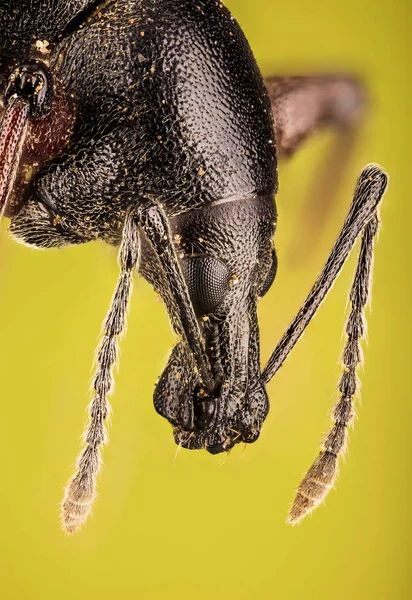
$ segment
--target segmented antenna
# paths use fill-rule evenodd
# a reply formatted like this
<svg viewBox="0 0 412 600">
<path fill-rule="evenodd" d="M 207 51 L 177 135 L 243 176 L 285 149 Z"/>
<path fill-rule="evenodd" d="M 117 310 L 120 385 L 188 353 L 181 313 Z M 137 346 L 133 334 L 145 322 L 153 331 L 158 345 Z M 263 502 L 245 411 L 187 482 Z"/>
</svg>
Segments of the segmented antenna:
<svg viewBox="0 0 412 600">
<path fill-rule="evenodd" d="M 132 212 L 127 215 L 124 226 L 119 256 L 120 273 L 110 309 L 104 323 L 104 331 L 97 357 L 97 367 L 93 383 L 94 395 L 89 407 L 89 421 L 84 436 L 84 446 L 76 464 L 76 471 L 66 488 L 62 505 L 62 522 L 64 530 L 70 534 L 79 530 L 91 511 L 96 494 L 96 478 L 102 465 L 101 448 L 107 441 L 107 434 L 104 422 L 110 410 L 110 406 L 107 398 L 113 387 L 113 368 L 118 354 L 118 338 L 123 332 L 125 327 L 129 300 L 132 291 L 133 281 L 133 271 L 137 264 L 138 258 L 138 237 L 137 226 Z"/>
<path fill-rule="evenodd" d="M 376 210 L 364 229 L 357 268 L 350 294 L 351 309 L 346 326 L 347 339 L 342 358 L 344 369 L 339 386 L 341 396 L 335 406 L 332 414 L 334 423 L 323 441 L 323 449 L 306 474 L 299 487 L 293 504 L 288 516 L 288 522 L 292 524 L 296 523 L 320 504 L 334 484 L 338 471 L 338 457 L 345 453 L 348 435 L 347 429 L 353 419 L 355 413 L 353 403 L 353 399 L 357 391 L 358 386 L 356 368 L 362 360 L 362 351 L 360 343 L 366 328 L 364 309 L 370 298 L 373 261 L 373 247 L 379 224 Z"/>
</svg>

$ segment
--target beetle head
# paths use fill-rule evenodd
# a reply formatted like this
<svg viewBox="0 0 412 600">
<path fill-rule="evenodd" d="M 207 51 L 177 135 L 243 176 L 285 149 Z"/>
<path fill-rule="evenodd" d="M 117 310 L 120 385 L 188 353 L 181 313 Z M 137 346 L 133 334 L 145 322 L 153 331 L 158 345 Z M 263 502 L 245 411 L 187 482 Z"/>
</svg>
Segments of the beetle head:
<svg viewBox="0 0 412 600">
<path fill-rule="evenodd" d="M 235 443 L 256 441 L 269 408 L 267 395 L 261 377 L 259 358 L 259 332 L 256 312 L 258 299 L 266 293 L 275 278 L 277 264 L 273 244 L 274 226 L 276 219 L 275 205 L 272 196 L 256 196 L 251 198 L 212 205 L 180 215 L 172 220 L 172 227 L 182 269 L 203 336 L 215 383 L 214 390 L 207 390 L 202 383 L 186 344 L 182 341 L 174 348 L 168 364 L 158 383 L 154 398 L 156 410 L 173 424 L 176 443 L 187 448 L 206 448 L 211 454 L 229 450 Z M 173 309 L 168 311 L 174 320 Z"/>
</svg>

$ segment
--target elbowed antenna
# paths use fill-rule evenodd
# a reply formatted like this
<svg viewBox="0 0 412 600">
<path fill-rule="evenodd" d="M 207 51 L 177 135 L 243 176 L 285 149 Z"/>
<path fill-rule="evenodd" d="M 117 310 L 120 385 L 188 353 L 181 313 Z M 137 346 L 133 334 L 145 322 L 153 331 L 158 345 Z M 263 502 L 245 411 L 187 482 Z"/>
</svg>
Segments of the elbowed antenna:
<svg viewBox="0 0 412 600">
<path fill-rule="evenodd" d="M 76 463 L 76 471 L 66 487 L 61 512 L 63 529 L 69 534 L 74 533 L 80 529 L 90 513 L 96 496 L 96 479 L 102 465 L 101 448 L 107 441 L 107 434 L 105 424 L 110 408 L 108 397 L 113 387 L 113 370 L 118 354 L 118 340 L 125 328 L 130 296 L 132 292 L 133 282 L 133 272 L 138 262 L 138 230 L 135 215 L 133 210 L 126 215 L 119 255 L 120 274 L 109 311 L 104 323 L 104 331 L 97 356 L 97 366 L 93 382 L 94 395 L 89 407 L 89 421 L 84 436 L 84 445 Z"/>
<path fill-rule="evenodd" d="M 354 398 L 358 390 L 356 368 L 362 360 L 362 353 L 360 344 L 365 328 L 364 310 L 370 298 L 373 257 L 373 244 L 379 227 L 378 208 L 387 186 L 388 177 L 380 167 L 372 164 L 365 167 L 358 180 L 351 207 L 342 229 L 323 270 L 295 318 L 274 351 L 262 373 L 262 381 L 267 385 L 283 363 L 309 323 L 334 282 L 353 247 L 358 237 L 362 234 L 362 241 L 354 280 L 349 297 L 351 305 L 350 313 L 346 326 L 347 339 L 343 354 L 344 371 L 339 386 L 341 396 L 334 408 L 333 415 L 334 423 L 324 439 L 321 452 L 307 472 L 300 484 L 288 517 L 288 522 L 294 525 L 320 504 L 333 486 L 338 472 L 338 458 L 344 454 L 347 441 L 347 429 L 353 419 L 354 413 Z"/>
</svg>

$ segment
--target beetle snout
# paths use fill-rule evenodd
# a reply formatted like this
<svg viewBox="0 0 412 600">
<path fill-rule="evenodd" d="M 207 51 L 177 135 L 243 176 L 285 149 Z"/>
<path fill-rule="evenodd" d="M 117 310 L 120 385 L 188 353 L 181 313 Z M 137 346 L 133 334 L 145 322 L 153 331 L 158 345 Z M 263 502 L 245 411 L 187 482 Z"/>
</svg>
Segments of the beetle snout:
<svg viewBox="0 0 412 600">
<path fill-rule="evenodd" d="M 259 340 L 255 310 L 250 308 L 234 318 L 227 318 L 223 323 L 210 321 L 205 329 L 206 346 L 217 386 L 213 392 L 208 392 L 202 385 L 190 354 L 183 342 L 179 343 L 175 348 L 155 390 L 154 401 L 156 410 L 173 425 L 176 444 L 189 449 L 205 449 L 214 454 L 229 450 L 237 443 L 252 443 L 257 439 L 269 408 L 268 398 L 261 380 L 259 361 Z"/>
</svg>

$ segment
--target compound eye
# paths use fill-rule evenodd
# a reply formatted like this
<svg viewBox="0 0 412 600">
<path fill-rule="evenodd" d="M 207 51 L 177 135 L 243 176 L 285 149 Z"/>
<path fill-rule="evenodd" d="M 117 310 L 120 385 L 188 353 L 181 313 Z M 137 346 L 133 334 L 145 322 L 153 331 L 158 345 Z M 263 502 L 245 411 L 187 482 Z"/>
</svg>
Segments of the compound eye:
<svg viewBox="0 0 412 600">
<path fill-rule="evenodd" d="M 227 265 L 218 259 L 208 256 L 197 256 L 181 260 L 181 266 L 182 270 L 196 314 L 203 315 L 211 312 L 222 303 L 229 288 L 230 274 Z"/>
<path fill-rule="evenodd" d="M 258 296 L 261 298 L 267 293 L 272 285 L 276 275 L 278 266 L 278 262 L 276 253 L 275 249 L 272 250 L 271 265 L 269 271 L 265 279 L 258 292 Z"/>
</svg>

